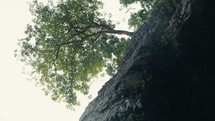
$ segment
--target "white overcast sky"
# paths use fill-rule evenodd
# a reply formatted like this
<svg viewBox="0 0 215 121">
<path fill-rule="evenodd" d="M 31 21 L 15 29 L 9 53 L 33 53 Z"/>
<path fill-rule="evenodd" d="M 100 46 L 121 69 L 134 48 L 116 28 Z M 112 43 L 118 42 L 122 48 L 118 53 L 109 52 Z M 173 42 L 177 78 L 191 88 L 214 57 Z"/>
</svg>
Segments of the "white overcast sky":
<svg viewBox="0 0 215 121">
<path fill-rule="evenodd" d="M 27 23 L 29 23 L 31 19 L 31 16 L 28 10 L 28 6 L 27 2 L 32 0 L 0 0 L 0 63 L 0 121 L 78 121 L 79 117 L 83 112 L 86 106 L 90 102 L 86 98 L 82 99 L 81 104 L 82 104 L 75 112 L 67 109 L 64 104 L 53 102 L 49 97 L 45 96 L 39 87 L 35 87 L 34 82 L 26 81 L 27 75 L 22 74 L 23 64 L 18 61 L 14 56 L 14 51 L 17 47 L 17 39 L 24 37 L 23 33 L 25 29 Z M 104 9 L 109 10 L 113 14 L 112 18 L 122 23 L 119 29 L 127 29 L 128 27 L 126 22 L 122 22 L 128 18 L 128 14 L 126 18 L 125 12 L 119 12 L 119 8 L 122 6 L 117 2 L 120 0 L 102 0 L 106 2 Z M 102 86 L 106 79 L 97 79 L 94 84 L 91 91 L 95 97 L 96 93 Z"/>
</svg>

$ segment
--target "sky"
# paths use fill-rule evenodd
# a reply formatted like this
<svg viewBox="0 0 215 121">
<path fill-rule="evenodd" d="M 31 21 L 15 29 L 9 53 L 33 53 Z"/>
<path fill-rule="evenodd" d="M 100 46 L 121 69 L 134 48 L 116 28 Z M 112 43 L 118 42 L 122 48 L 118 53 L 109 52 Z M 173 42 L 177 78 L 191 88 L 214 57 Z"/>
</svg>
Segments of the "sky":
<svg viewBox="0 0 215 121">
<path fill-rule="evenodd" d="M 24 33 L 26 25 L 31 21 L 31 14 L 30 14 L 27 2 L 32 0 L 0 0 L 0 58 L 0 117 L 0 121 L 78 121 L 85 108 L 88 104 L 93 98 L 90 100 L 81 96 L 81 106 L 74 111 L 66 109 L 65 104 L 52 101 L 49 97 L 45 96 L 40 87 L 36 87 L 34 82 L 27 80 L 28 76 L 29 75 L 23 74 L 23 68 L 25 65 L 19 61 L 14 57 L 14 51 L 17 47 L 17 39 L 24 37 Z M 126 21 L 129 17 L 128 13 L 121 11 L 120 13 L 119 8 L 122 6 L 117 2 L 120 0 L 102 0 L 105 2 L 104 9 L 112 13 L 112 17 L 115 21 L 120 23 L 117 28 L 120 29 L 127 29 L 128 27 Z M 107 78 L 96 78 L 91 88 L 90 92 L 94 98 L 96 96 L 98 91 L 107 80 Z"/>
</svg>

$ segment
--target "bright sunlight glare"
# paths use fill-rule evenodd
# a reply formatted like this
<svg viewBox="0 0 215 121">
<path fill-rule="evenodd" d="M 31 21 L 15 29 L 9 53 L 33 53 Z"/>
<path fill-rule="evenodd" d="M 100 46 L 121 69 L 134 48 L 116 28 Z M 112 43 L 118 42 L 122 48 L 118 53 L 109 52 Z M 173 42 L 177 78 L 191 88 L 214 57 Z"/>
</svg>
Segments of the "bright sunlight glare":
<svg viewBox="0 0 215 121">
<path fill-rule="evenodd" d="M 0 47 L 0 53 L 1 57 L 0 62 L 0 75 L 1 73 L 0 82 L 0 121 L 78 121 L 85 108 L 91 100 L 85 97 L 80 96 L 81 106 L 76 108 L 76 110 L 74 111 L 66 109 L 65 104 L 54 102 L 48 97 L 44 95 L 40 88 L 35 86 L 34 82 L 27 81 L 28 75 L 22 73 L 25 65 L 17 60 L 14 56 L 14 51 L 17 47 L 17 39 L 24 37 L 24 31 L 26 26 L 31 20 L 31 16 L 29 11 L 27 2 L 29 2 L 32 0 L 0 0 L 0 17 L 1 15 L 0 24 L 0 38 L 1 42 Z M 105 2 L 104 11 L 112 13 L 112 18 L 116 23 L 121 22 L 116 29 L 128 29 L 127 20 L 129 17 L 129 13 L 125 10 L 119 11 L 122 5 L 119 4 L 119 0 L 102 0 Z M 90 91 L 93 97 L 92 99 L 96 96 L 98 91 L 107 80 L 107 78 L 97 78 L 93 83 L 92 87 Z"/>
</svg>

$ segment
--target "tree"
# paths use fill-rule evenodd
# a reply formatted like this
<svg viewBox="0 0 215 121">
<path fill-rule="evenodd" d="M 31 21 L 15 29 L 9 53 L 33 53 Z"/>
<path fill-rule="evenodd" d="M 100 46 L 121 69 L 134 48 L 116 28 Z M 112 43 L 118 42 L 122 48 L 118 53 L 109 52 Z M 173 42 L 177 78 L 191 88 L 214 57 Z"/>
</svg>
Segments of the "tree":
<svg viewBox="0 0 215 121">
<path fill-rule="evenodd" d="M 78 103 L 76 94 L 78 91 L 86 95 L 88 94 L 89 84 L 90 79 L 95 76 L 105 68 L 107 68 L 107 73 L 112 74 L 114 73 L 120 65 L 124 51 L 127 45 L 127 40 L 124 38 L 119 38 L 114 35 L 117 34 L 122 34 L 132 36 L 133 32 L 131 32 L 120 30 L 114 30 L 115 25 L 109 20 L 105 20 L 103 16 L 99 11 L 102 7 L 102 2 L 95 0 L 62 0 L 57 3 L 49 2 L 46 5 L 35 0 L 30 5 L 30 11 L 33 15 L 32 23 L 28 24 L 25 33 L 26 37 L 19 40 L 18 44 L 21 48 L 18 54 L 21 60 L 32 67 L 33 71 L 32 73 L 35 77 L 36 82 L 41 85 L 46 94 L 51 96 L 52 99 L 56 101 L 62 101 L 66 103 L 69 108 L 71 108 Z"/>
</svg>

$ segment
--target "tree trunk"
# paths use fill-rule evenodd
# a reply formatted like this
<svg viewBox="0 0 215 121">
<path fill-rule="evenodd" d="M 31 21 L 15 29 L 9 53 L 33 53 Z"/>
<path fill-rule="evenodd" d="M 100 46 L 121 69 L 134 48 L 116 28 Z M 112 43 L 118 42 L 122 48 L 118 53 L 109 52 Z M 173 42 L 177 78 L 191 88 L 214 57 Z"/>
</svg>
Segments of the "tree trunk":
<svg viewBox="0 0 215 121">
<path fill-rule="evenodd" d="M 132 37 L 132 36 L 134 33 L 135 32 L 131 32 L 123 30 L 115 30 L 109 26 L 108 25 L 100 24 L 95 23 L 95 27 L 102 28 L 103 30 L 102 29 L 100 33 L 103 34 L 109 34 L 107 33 L 112 34 L 126 35 Z"/>
<path fill-rule="evenodd" d="M 131 36 L 135 33 L 133 32 L 132 32 L 121 30 L 109 30 L 107 31 L 102 31 L 103 34 L 113 34 L 124 35 L 128 35 L 126 36 L 133 37 Z"/>
</svg>

